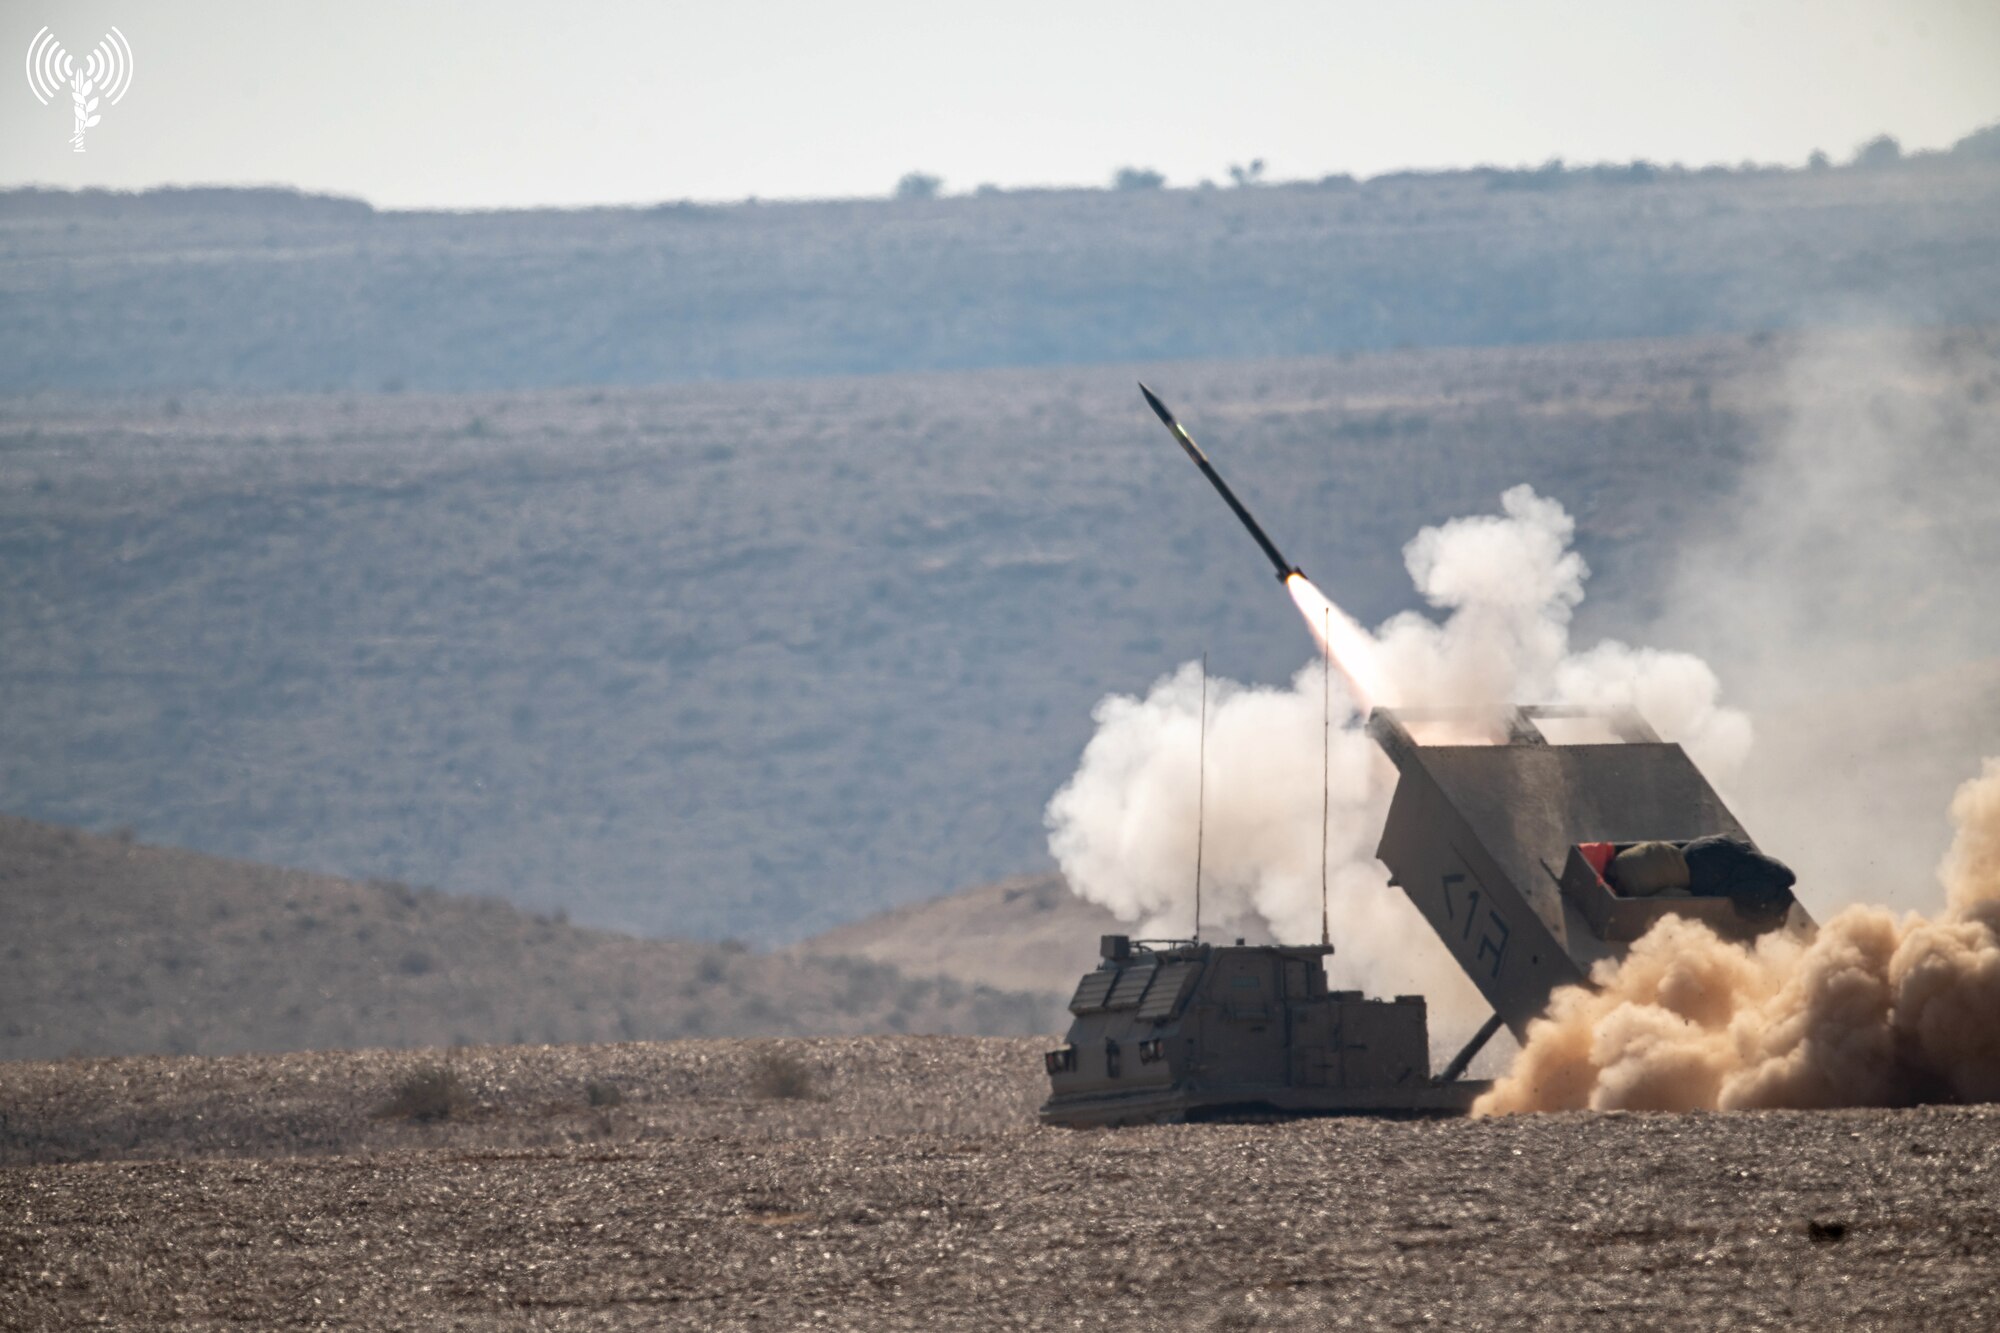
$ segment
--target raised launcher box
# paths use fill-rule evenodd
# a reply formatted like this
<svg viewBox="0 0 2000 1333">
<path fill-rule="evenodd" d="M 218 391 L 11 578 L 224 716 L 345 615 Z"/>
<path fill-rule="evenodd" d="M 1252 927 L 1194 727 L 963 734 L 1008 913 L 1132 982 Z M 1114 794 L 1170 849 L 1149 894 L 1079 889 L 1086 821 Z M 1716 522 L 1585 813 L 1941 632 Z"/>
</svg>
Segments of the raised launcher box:
<svg viewBox="0 0 2000 1333">
<path fill-rule="evenodd" d="M 1811 930 L 1813 920 L 1787 891 L 1781 910 L 1747 912 L 1728 897 L 1622 897 L 1580 852 L 1585 844 L 1691 840 L 1713 835 L 1752 840 L 1679 745 L 1661 741 L 1635 713 L 1526 706 L 1495 722 L 1456 714 L 1378 708 L 1368 729 L 1397 767 L 1399 776 L 1377 856 L 1510 1030 L 1520 1038 L 1559 985 L 1583 983 L 1595 962 L 1616 956 L 1666 914 L 1696 917 L 1732 938 L 1749 938 L 1770 929 Z M 1593 733 L 1582 743 L 1552 743 L 1544 727 Z"/>
</svg>

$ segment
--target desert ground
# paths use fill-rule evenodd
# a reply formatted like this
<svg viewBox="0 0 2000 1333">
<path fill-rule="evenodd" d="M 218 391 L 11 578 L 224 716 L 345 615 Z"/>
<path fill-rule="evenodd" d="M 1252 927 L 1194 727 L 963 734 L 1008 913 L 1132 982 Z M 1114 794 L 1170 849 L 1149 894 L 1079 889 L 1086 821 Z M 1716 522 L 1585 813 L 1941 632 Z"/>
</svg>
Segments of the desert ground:
<svg viewBox="0 0 2000 1333">
<path fill-rule="evenodd" d="M 1079 1132 L 1037 1126 L 1040 1040 L 895 1037 L 12 1063 L 0 1068 L 0 1326 L 30 1330 L 93 1326 L 427 1328 L 1723 1327 L 1978 1328 L 2000 1317 L 2000 1107 L 1686 1115 L 1556 1115 L 1470 1122 L 1346 1119 Z"/>
</svg>

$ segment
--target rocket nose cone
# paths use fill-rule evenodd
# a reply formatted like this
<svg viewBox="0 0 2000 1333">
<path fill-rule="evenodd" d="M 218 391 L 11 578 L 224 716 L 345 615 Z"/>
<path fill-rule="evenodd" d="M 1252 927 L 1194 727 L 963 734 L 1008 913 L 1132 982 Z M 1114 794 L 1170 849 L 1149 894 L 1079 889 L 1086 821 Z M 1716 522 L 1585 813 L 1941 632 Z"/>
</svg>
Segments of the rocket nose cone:
<svg viewBox="0 0 2000 1333">
<path fill-rule="evenodd" d="M 1167 407 L 1142 381 L 1138 386 L 1146 401 L 1164 423 L 1170 427 L 1176 424 L 1171 412 Z"/>
</svg>

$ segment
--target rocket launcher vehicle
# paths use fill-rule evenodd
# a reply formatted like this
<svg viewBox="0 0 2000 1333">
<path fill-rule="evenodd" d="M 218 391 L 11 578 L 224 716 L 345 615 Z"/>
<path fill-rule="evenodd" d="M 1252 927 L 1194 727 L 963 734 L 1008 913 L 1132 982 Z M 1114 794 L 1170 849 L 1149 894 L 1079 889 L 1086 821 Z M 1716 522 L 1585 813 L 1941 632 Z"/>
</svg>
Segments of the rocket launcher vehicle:
<svg viewBox="0 0 2000 1333">
<path fill-rule="evenodd" d="M 1811 930 L 1813 922 L 1787 886 L 1753 873 L 1636 893 L 1618 881 L 1619 854 L 1659 846 L 1682 850 L 1691 865 L 1702 846 L 1730 849 L 1723 865 L 1777 866 L 1765 857 L 1679 745 L 1660 741 L 1635 713 L 1530 706 L 1497 720 L 1377 708 L 1367 728 L 1400 773 L 1377 852 L 1402 890 L 1495 1012 L 1443 1071 L 1432 1074 L 1425 998 L 1370 999 L 1358 991 L 1328 991 L 1322 965 L 1330 946 L 1234 945 L 1103 937 L 1099 967 L 1084 975 L 1070 1003 L 1072 1022 L 1064 1044 L 1045 1055 L 1052 1093 L 1039 1114 L 1046 1124 L 1088 1126 L 1323 1114 L 1462 1114 L 1489 1084 L 1461 1077 L 1476 1054 L 1503 1024 L 1520 1038 L 1559 986 L 1586 984 L 1594 962 L 1616 957 L 1666 914 L 1697 918 L 1727 938 L 1748 939 L 1769 930 Z M 1440 728 L 1452 743 L 1423 744 L 1426 728 Z M 1552 740 L 1543 728 L 1586 735 L 1567 744 Z M 1487 727 L 1493 739 L 1462 743 Z"/>
<path fill-rule="evenodd" d="M 1680 745 L 1662 741 L 1637 713 L 1549 706 L 1513 708 L 1498 716 L 1376 707 L 1367 728 L 1399 773 L 1377 852 L 1390 875 L 1493 1009 L 1492 1017 L 1439 1073 L 1432 1074 L 1425 998 L 1376 999 L 1327 988 L 1323 965 L 1331 945 L 1257 946 L 1103 936 L 1100 964 L 1082 978 L 1069 1005 L 1072 1021 L 1065 1043 L 1045 1055 L 1052 1093 L 1039 1114 L 1044 1123 L 1083 1126 L 1318 1114 L 1461 1114 L 1488 1085 L 1461 1076 L 1502 1025 L 1520 1039 L 1562 985 L 1587 985 L 1593 964 L 1616 957 L 1668 914 L 1696 918 L 1726 938 L 1746 940 L 1772 930 L 1811 931 L 1813 920 L 1791 892 L 1791 872 L 1762 853 Z M 1285 577 L 1294 572 L 1156 396 L 1145 397 Z"/>
</svg>

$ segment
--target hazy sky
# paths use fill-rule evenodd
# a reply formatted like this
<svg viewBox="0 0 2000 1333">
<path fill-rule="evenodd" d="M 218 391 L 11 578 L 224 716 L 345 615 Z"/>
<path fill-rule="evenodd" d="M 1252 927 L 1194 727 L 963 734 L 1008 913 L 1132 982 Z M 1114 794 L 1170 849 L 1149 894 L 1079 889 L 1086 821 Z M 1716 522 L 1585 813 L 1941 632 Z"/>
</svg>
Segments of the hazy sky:
<svg viewBox="0 0 2000 1333">
<path fill-rule="evenodd" d="M 939 174 L 953 191 L 982 184 L 1103 183 L 1118 165 L 1152 166 L 1185 185 L 1261 156 L 1273 178 L 1542 160 L 1800 161 L 1817 146 L 1842 159 L 1862 140 L 1888 130 L 1909 148 L 1938 147 L 2000 116 L 2000 0 L 1408 0 L 1404 3 L 1175 3 L 738 0 L 734 3 L 361 0 L 0 0 L 0 34 L 14 69 L 0 98 L 0 184 L 282 183 L 363 196 L 381 205 L 458 207 L 881 194 L 912 168 Z M 131 91 L 72 153 L 68 103 L 41 106 L 28 91 L 23 58 L 43 24 L 80 56 L 116 23 L 130 41 L 137 70 Z"/>
</svg>

